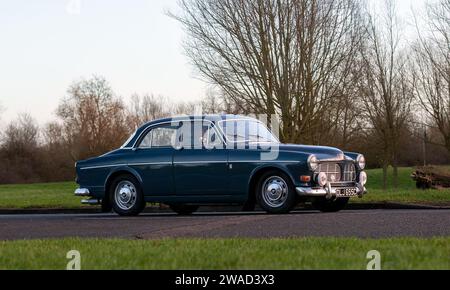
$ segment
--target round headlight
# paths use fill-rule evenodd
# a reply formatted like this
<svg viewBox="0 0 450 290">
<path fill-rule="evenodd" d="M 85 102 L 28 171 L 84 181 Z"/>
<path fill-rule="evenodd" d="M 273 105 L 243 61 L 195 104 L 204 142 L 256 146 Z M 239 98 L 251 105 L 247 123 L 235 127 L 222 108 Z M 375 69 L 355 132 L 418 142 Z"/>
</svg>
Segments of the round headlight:
<svg viewBox="0 0 450 290">
<path fill-rule="evenodd" d="M 359 176 L 359 183 L 363 186 L 365 186 L 367 182 L 368 178 L 366 173 L 365 172 L 361 172 Z"/>
<path fill-rule="evenodd" d="M 309 168 L 311 171 L 315 171 L 317 170 L 319 166 L 319 162 L 316 156 L 315 155 L 311 155 L 308 159 L 307 163 L 308 163 Z"/>
<path fill-rule="evenodd" d="M 326 173 L 323 172 L 319 173 L 316 177 L 316 182 L 319 186 L 324 187 L 326 185 L 327 185 L 328 180 L 327 175 Z"/>
<path fill-rule="evenodd" d="M 358 167 L 360 170 L 364 170 L 366 166 L 366 161 L 364 155 L 360 155 L 362 154 L 358 155 L 357 160 L 356 159 Z"/>
</svg>

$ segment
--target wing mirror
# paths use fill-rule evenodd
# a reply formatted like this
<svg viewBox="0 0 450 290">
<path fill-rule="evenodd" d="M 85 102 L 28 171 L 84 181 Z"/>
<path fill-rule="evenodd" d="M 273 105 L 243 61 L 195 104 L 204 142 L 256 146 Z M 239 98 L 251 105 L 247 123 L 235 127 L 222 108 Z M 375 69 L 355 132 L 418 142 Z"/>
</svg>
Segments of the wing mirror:
<svg viewBox="0 0 450 290">
<path fill-rule="evenodd" d="M 180 144 L 179 144 L 175 146 L 175 150 L 180 151 L 182 151 L 184 148 L 184 146 Z"/>
</svg>

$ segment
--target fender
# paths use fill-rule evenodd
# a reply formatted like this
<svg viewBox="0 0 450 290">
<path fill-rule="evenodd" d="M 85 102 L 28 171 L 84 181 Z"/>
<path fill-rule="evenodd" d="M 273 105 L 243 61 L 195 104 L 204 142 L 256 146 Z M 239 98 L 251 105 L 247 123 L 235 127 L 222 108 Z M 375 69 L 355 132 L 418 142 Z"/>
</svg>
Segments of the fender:
<svg viewBox="0 0 450 290">
<path fill-rule="evenodd" d="M 106 189 L 107 185 L 110 180 L 111 176 L 119 172 L 127 172 L 135 177 L 139 182 L 142 188 L 143 184 L 143 180 L 140 174 L 134 169 L 130 167 L 126 166 L 122 166 L 116 168 L 109 173 L 105 181 L 104 187 L 106 192 Z"/>
<path fill-rule="evenodd" d="M 251 190 L 251 181 L 252 181 L 254 177 L 258 172 L 267 168 L 272 168 L 277 169 L 281 171 L 285 174 L 290 178 L 292 183 L 295 184 L 294 178 L 288 169 L 285 165 L 278 164 L 274 163 L 276 164 L 264 164 L 257 167 L 251 172 L 250 177 L 247 182 L 248 191 L 247 189 L 248 194 L 250 194 Z"/>
</svg>

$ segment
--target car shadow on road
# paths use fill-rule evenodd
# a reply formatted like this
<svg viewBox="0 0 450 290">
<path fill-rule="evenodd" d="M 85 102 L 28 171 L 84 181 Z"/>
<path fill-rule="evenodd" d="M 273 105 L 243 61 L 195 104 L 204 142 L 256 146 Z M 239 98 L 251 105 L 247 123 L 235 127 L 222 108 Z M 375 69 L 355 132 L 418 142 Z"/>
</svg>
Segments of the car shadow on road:
<svg viewBox="0 0 450 290">
<path fill-rule="evenodd" d="M 122 217 L 113 213 L 109 214 L 101 214 L 91 215 L 88 217 L 93 219 L 97 218 L 102 218 L 121 219 L 125 218 L 130 219 L 157 218 L 161 217 L 168 218 L 190 218 L 213 217 L 225 217 L 248 216 L 265 216 L 269 217 L 274 216 L 281 216 L 306 215 L 321 214 L 317 211 L 305 210 L 303 211 L 299 210 L 292 212 L 288 214 L 278 215 L 269 214 L 262 211 L 246 212 L 198 212 L 191 215 L 179 215 L 175 213 L 170 212 L 152 213 L 144 213 L 138 216 L 134 217 Z"/>
</svg>

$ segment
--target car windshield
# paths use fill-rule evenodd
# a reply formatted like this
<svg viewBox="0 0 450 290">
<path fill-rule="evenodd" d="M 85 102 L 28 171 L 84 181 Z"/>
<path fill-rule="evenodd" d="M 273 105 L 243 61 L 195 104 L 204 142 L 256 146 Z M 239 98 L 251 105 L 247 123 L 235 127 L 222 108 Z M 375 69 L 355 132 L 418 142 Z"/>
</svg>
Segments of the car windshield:
<svg viewBox="0 0 450 290">
<path fill-rule="evenodd" d="M 258 121 L 254 120 L 227 120 L 225 121 L 221 121 L 220 124 L 225 134 L 228 141 L 235 142 L 272 142 L 279 143 L 278 139 L 274 136 L 264 124 Z"/>
</svg>

